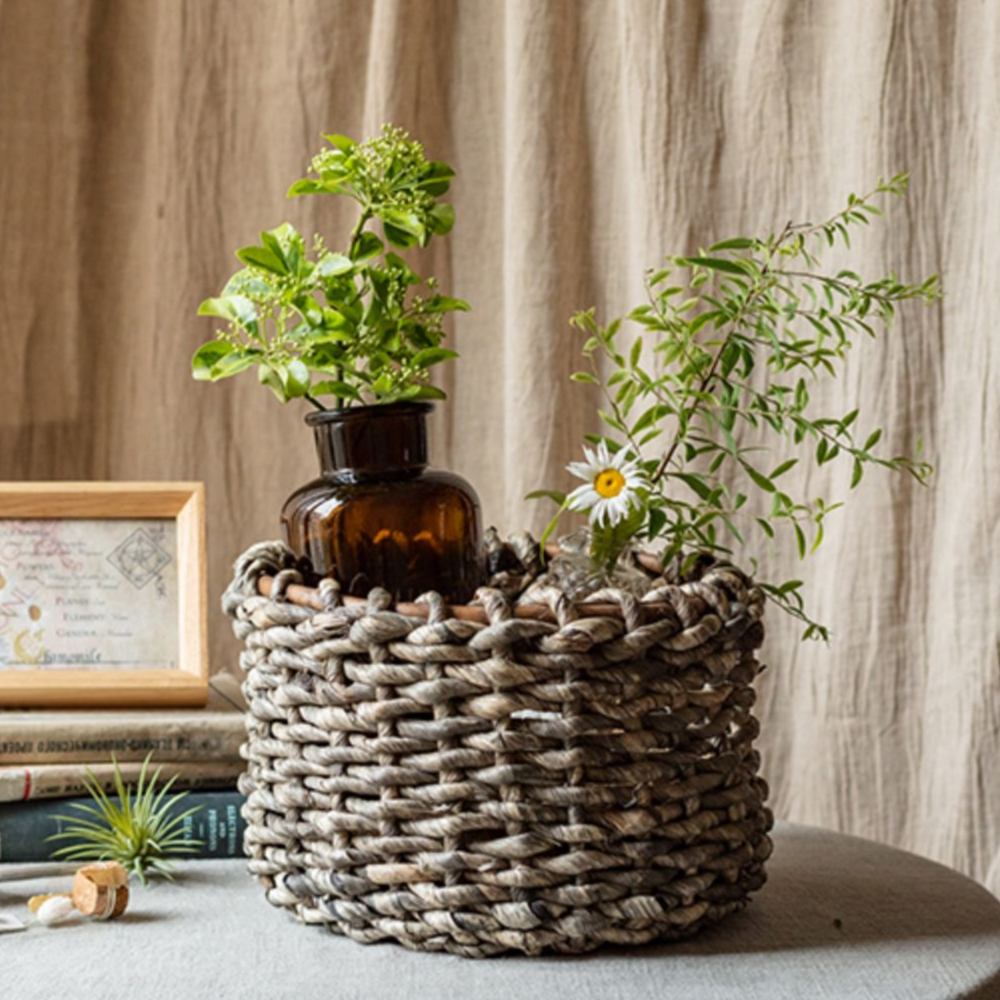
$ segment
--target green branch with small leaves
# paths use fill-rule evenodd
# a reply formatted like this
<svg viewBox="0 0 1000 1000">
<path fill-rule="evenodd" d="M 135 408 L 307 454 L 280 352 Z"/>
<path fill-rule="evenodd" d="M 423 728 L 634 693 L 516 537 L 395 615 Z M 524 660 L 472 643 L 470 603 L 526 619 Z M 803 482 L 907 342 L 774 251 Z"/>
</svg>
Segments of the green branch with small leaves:
<svg viewBox="0 0 1000 1000">
<path fill-rule="evenodd" d="M 288 223 L 260 234 L 261 243 L 235 251 L 244 267 L 230 278 L 220 296 L 203 301 L 198 313 L 225 320 L 228 325 L 194 353 L 192 368 L 195 379 L 215 382 L 252 369 L 282 403 L 301 398 L 323 410 L 323 398 L 332 398 L 334 407 L 444 398 L 445 392 L 431 382 L 431 368 L 458 355 L 443 346 L 445 316 L 469 308 L 465 301 L 441 294 L 433 277 L 423 279 L 395 250 L 406 251 L 426 247 L 433 236 L 447 235 L 455 221 L 453 206 L 439 200 L 448 190 L 455 172 L 444 163 L 427 160 L 422 146 L 401 130 L 387 124 L 381 135 L 360 144 L 342 135 L 325 136 L 330 145 L 311 160 L 311 176 L 292 184 L 288 196 L 332 194 L 350 197 L 361 211 L 343 252 L 328 250 L 322 237 L 316 235 L 310 244 Z M 370 227 L 380 222 L 382 237 Z"/>
<path fill-rule="evenodd" d="M 789 531 L 802 559 L 823 541 L 825 517 L 843 504 L 792 497 L 779 480 L 800 461 L 798 456 L 767 462 L 769 448 L 740 443 L 739 425 L 792 440 L 821 467 L 840 459 L 851 462 L 851 490 L 858 486 L 869 467 L 904 473 L 924 485 L 932 472 L 918 439 L 913 454 L 888 456 L 876 450 L 884 434 L 880 428 L 857 437 L 858 408 L 840 417 L 814 415 L 809 388 L 819 378 L 836 375 L 859 336 L 873 337 L 893 323 L 898 305 L 912 300 L 930 305 L 942 297 L 937 275 L 909 284 L 892 273 L 870 282 L 848 268 L 829 274 L 821 266 L 822 251 L 839 245 L 851 249 L 851 231 L 868 225 L 883 213 L 877 202 L 887 196 L 904 197 L 909 179 L 903 174 L 879 182 L 866 196 L 850 195 L 846 207 L 822 223 L 789 224 L 764 238 L 728 238 L 693 256 L 675 256 L 646 276 L 647 302 L 603 327 L 592 310 L 576 314 L 571 323 L 587 337 L 582 350 L 590 369 L 572 375 L 575 381 L 598 386 L 607 403 L 597 412 L 610 433 L 586 436 L 620 467 L 633 463 L 645 479 L 630 508 L 631 531 L 592 519 L 593 557 L 605 568 L 636 537 L 663 545 L 663 562 L 690 566 L 704 553 L 730 560 L 754 528 L 768 540 Z M 805 625 L 804 637 L 829 639 L 828 629 L 808 616 L 801 593 L 802 581 L 761 585 L 771 600 Z M 561 515 L 572 499 L 557 491 L 538 491 L 559 503 Z M 614 530 L 618 551 L 608 554 L 608 536 Z M 749 503 L 753 491 L 764 498 L 764 506 Z M 647 450 L 659 444 L 659 457 L 648 457 Z"/>
</svg>

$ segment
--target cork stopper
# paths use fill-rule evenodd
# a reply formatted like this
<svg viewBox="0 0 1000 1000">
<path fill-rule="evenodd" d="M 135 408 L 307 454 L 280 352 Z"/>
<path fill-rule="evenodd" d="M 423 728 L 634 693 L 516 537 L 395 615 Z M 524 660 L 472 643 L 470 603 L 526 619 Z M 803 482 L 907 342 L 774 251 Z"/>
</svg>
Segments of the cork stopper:
<svg viewBox="0 0 1000 1000">
<path fill-rule="evenodd" d="M 115 918 L 125 912 L 129 901 L 128 875 L 123 866 L 116 862 L 100 862 L 81 867 L 74 876 L 72 888 L 73 903 L 79 912 L 94 919 L 103 920 Z"/>
</svg>

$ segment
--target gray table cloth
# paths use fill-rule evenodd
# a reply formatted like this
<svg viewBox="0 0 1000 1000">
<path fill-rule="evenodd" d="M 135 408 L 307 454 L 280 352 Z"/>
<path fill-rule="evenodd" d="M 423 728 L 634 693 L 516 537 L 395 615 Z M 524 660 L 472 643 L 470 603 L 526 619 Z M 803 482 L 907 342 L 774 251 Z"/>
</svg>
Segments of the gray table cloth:
<svg viewBox="0 0 1000 1000">
<path fill-rule="evenodd" d="M 606 950 L 580 957 L 504 958 L 476 961 L 443 955 L 409 953 L 396 945 L 361 946 L 297 922 L 269 906 L 240 861 L 187 862 L 177 883 L 135 888 L 129 912 L 115 923 L 73 923 L 0 935 L 0 997 L 4 1000 L 203 1000 L 458 1000 L 736 1000 L 1000 1000 L 1000 902 L 976 883 L 936 863 L 865 840 L 808 827 L 778 824 L 769 882 L 745 912 L 687 942 L 627 950 Z M 0 912 L 24 917 L 27 896 L 69 885 L 63 880 L 0 883 Z"/>
</svg>

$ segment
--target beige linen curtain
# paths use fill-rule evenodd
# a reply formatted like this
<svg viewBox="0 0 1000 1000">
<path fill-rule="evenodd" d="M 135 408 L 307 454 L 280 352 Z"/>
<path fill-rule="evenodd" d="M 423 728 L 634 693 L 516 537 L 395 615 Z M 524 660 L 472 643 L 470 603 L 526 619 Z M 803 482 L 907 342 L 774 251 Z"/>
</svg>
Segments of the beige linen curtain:
<svg viewBox="0 0 1000 1000">
<path fill-rule="evenodd" d="M 434 458 L 477 484 L 488 524 L 538 528 L 548 511 L 522 502 L 529 488 L 568 484 L 563 468 L 595 421 L 589 388 L 569 383 L 580 345 L 566 318 L 591 304 L 610 317 L 641 301 L 643 268 L 723 236 L 758 232 L 831 211 L 880 174 L 910 170 L 913 196 L 858 246 L 856 270 L 945 271 L 948 297 L 939 308 L 909 310 L 885 341 L 859 345 L 846 377 L 822 389 L 823 402 L 842 414 L 858 399 L 868 422 L 887 427 L 887 450 L 904 450 L 920 432 L 938 472 L 929 488 L 872 474 L 835 522 L 819 555 L 801 567 L 791 551 L 757 552 L 772 577 L 802 576 L 813 611 L 835 631 L 832 648 L 798 644 L 796 625 L 771 614 L 760 708 L 766 769 L 777 814 L 899 844 L 958 867 L 1000 891 L 1000 349 L 990 312 L 999 300 L 1000 3 L 885 0 L 564 0 L 0 0 L 0 478 L 203 478 L 209 489 L 211 592 L 219 595 L 234 557 L 251 542 L 276 536 L 280 501 L 315 470 L 301 410 L 281 407 L 250 379 L 206 387 L 188 378 L 188 357 L 213 328 L 194 311 L 236 267 L 231 250 L 285 219 L 336 238 L 348 223 L 347 206 L 282 196 L 328 130 L 367 135 L 391 119 L 457 168 L 455 234 L 434 247 L 433 271 L 475 308 L 456 322 L 453 341 L 464 357 L 447 375 L 451 399 L 434 417 Z M 829 497 L 846 492 L 845 469 L 802 475 L 797 488 Z M 212 618 L 214 670 L 233 665 L 237 650 L 219 614 Z"/>
</svg>

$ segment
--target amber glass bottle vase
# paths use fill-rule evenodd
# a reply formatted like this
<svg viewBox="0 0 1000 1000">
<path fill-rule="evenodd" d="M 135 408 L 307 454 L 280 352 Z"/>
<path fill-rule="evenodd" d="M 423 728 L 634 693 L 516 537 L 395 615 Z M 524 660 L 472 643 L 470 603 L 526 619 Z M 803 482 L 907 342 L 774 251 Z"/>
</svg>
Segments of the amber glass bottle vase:
<svg viewBox="0 0 1000 1000">
<path fill-rule="evenodd" d="M 337 579 L 346 593 L 365 597 L 373 586 L 385 587 L 397 601 L 410 601 L 428 591 L 436 591 L 451 603 L 466 603 L 485 579 L 478 498 L 468 482 L 455 475 L 427 468 L 426 418 L 432 406 L 413 402 L 309 413 L 305 421 L 312 427 L 322 475 L 293 493 L 284 504 L 282 519 L 286 542 L 296 554 L 309 560 L 316 580 L 328 575 Z"/>
</svg>

